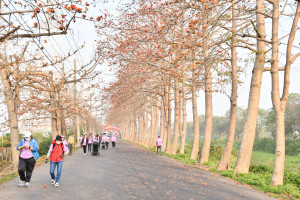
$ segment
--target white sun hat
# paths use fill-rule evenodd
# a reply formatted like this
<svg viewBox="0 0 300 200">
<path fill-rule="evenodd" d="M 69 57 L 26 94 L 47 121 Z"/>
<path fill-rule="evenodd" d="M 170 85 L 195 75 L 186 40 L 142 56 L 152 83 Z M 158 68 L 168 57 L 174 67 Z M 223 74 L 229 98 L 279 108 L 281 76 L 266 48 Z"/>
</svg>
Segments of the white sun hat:
<svg viewBox="0 0 300 200">
<path fill-rule="evenodd" d="M 24 137 L 27 138 L 25 137 L 30 137 L 32 135 L 31 132 L 27 131 L 24 132 Z"/>
</svg>

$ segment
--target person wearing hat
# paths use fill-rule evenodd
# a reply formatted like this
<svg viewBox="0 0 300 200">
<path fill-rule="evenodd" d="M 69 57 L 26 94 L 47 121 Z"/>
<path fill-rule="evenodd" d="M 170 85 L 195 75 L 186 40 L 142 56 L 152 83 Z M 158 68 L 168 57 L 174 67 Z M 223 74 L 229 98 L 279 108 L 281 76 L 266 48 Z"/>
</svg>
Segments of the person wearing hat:
<svg viewBox="0 0 300 200">
<path fill-rule="evenodd" d="M 58 135 L 51 145 L 50 146 L 47 156 L 46 163 L 48 162 L 49 156 L 50 158 L 50 171 L 51 179 L 51 184 L 55 186 L 55 187 L 59 187 L 59 183 L 62 171 L 63 162 L 64 160 L 64 156 L 67 155 L 68 151 L 69 151 L 67 147 L 67 146 L 64 145 L 62 141 L 62 137 Z M 57 173 L 55 177 L 55 169 L 57 166 Z"/>
<path fill-rule="evenodd" d="M 36 162 L 39 157 L 38 148 L 38 144 L 36 140 L 32 138 L 32 136 L 31 132 L 26 131 L 24 135 L 24 139 L 21 140 L 16 149 L 20 151 L 19 161 L 18 172 L 21 180 L 18 186 L 21 187 L 28 187 L 31 179 L 32 173 L 34 169 Z"/>
<path fill-rule="evenodd" d="M 64 136 L 62 134 L 61 139 L 62 137 L 63 146 L 64 144 L 67 148 L 68 147 L 68 143 Z"/>
</svg>

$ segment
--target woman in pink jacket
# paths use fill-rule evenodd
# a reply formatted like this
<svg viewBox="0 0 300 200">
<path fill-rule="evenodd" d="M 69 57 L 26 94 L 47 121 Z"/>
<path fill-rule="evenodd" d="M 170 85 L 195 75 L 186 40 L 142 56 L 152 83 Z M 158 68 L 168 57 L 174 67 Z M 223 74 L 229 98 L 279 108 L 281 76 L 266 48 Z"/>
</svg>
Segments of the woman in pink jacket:
<svg viewBox="0 0 300 200">
<path fill-rule="evenodd" d="M 116 137 L 117 139 L 116 135 L 113 135 L 111 139 L 112 143 L 112 147 L 115 147 L 116 141 Z"/>
</svg>

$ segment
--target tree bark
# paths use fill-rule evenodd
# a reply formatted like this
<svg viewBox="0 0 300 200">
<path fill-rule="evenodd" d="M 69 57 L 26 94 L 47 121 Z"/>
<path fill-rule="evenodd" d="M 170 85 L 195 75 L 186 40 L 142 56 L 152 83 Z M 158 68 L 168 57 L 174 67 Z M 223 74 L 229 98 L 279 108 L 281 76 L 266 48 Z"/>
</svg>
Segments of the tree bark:
<svg viewBox="0 0 300 200">
<path fill-rule="evenodd" d="M 17 115 L 18 111 L 18 106 L 16 101 L 15 101 L 13 92 L 9 82 L 9 77 L 7 72 L 5 68 L 7 66 L 1 66 L 0 73 L 2 81 L 3 87 L 3 91 L 5 96 L 5 100 L 8 111 L 9 122 L 10 134 L 11 146 L 12 154 L 11 159 L 12 157 L 12 164 L 14 169 L 18 168 L 19 153 L 16 148 L 19 143 L 18 117 Z M 16 94 L 14 95 L 18 95 L 20 94 Z"/>
<path fill-rule="evenodd" d="M 248 104 L 247 117 L 244 127 L 242 138 L 242 140 L 234 173 L 248 173 L 253 146 L 255 135 L 255 131 L 257 122 L 260 93 L 261 86 L 262 76 L 264 70 L 266 47 L 264 40 L 266 39 L 265 26 L 265 16 L 262 14 L 265 13 L 265 4 L 264 0 L 256 0 L 256 17 L 258 36 L 263 40 L 257 40 L 257 48 L 255 64 L 253 69 L 250 90 L 249 99 Z"/>
<path fill-rule="evenodd" d="M 207 63 L 206 69 L 205 88 L 205 131 L 202 145 L 201 154 L 199 162 L 201 164 L 208 161 L 209 157 L 210 145 L 211 141 L 212 125 L 212 85 L 211 72 L 209 64 Z M 204 52 L 205 56 L 205 60 L 206 60 L 210 59 L 208 58 L 209 54 L 208 49 L 206 50 L 205 48 Z"/>
<path fill-rule="evenodd" d="M 58 134 L 57 125 L 57 119 L 56 114 L 52 113 L 51 115 L 52 117 L 51 118 L 52 132 L 52 139 L 54 140 Z"/>
<path fill-rule="evenodd" d="M 148 126 L 149 122 L 148 115 L 147 107 L 145 113 L 146 117 L 145 122 L 144 137 L 143 146 L 146 146 L 146 139 L 148 131 Z"/>
<path fill-rule="evenodd" d="M 237 0 L 233 0 L 232 3 L 232 41 L 231 54 L 231 58 L 232 72 L 231 70 L 232 78 L 232 86 L 230 102 L 231 103 L 230 112 L 230 119 L 228 133 L 226 144 L 219 163 L 217 167 L 217 170 L 225 170 L 230 168 L 230 159 L 234 140 L 236 123 L 237 101 L 238 80 L 237 67 L 237 57 L 236 46 L 237 42 L 236 33 L 236 6 L 235 1 Z"/>
<path fill-rule="evenodd" d="M 162 101 L 163 97 L 164 96 L 161 96 L 160 111 L 160 137 L 162 140 L 162 144 L 163 146 L 163 142 L 165 137 L 165 133 L 164 120 L 164 110 L 163 99 Z M 163 148 L 162 146 L 162 150 L 163 152 Z"/>
<path fill-rule="evenodd" d="M 153 96 L 151 96 L 151 122 L 150 124 L 148 136 L 147 135 L 146 147 L 150 147 L 151 141 L 152 138 L 154 133 L 153 133 L 154 131 L 155 121 L 154 117 L 155 118 L 154 102 Z"/>
<path fill-rule="evenodd" d="M 182 127 L 180 131 L 180 147 L 179 152 L 180 154 L 184 154 L 185 146 L 186 135 L 187 119 L 186 102 L 186 88 L 184 84 L 182 84 L 182 112 L 183 114 Z"/>
<path fill-rule="evenodd" d="M 155 126 L 154 131 L 153 138 L 151 146 L 152 147 L 156 146 L 156 140 L 158 135 L 159 123 L 160 123 L 159 118 L 159 107 L 158 107 L 159 105 L 158 98 L 156 98 L 155 109 Z"/>
<path fill-rule="evenodd" d="M 209 157 L 210 145 L 211 141 L 212 123 L 212 86 L 211 69 L 211 65 L 209 55 L 209 34 L 207 29 L 204 29 L 203 33 L 204 37 L 203 42 L 203 52 L 204 56 L 205 74 L 205 131 L 202 144 L 201 153 L 199 161 L 200 165 L 201 164 L 208 161 Z M 208 19 L 210 11 L 208 11 L 208 9 L 204 7 L 204 26 L 208 27 Z M 205 6 L 207 3 L 206 1 Z"/>
<path fill-rule="evenodd" d="M 194 138 L 192 150 L 191 155 L 191 159 L 192 159 L 196 160 L 198 156 L 199 148 L 199 121 L 198 117 L 197 102 L 197 91 L 196 84 L 194 81 L 192 84 L 192 104 L 193 116 L 194 134 Z M 194 69 L 193 72 L 193 81 L 195 78 Z"/>
<path fill-rule="evenodd" d="M 179 102 L 179 83 L 177 79 L 175 79 L 174 82 L 174 88 L 175 106 L 174 123 L 174 130 L 172 144 L 170 151 L 171 156 L 172 155 L 175 155 L 177 152 L 178 141 L 179 127 L 179 119 L 180 121 L 179 111 L 180 107 Z"/>
<path fill-rule="evenodd" d="M 168 116 L 167 119 L 168 120 L 167 123 L 167 134 L 166 151 L 168 153 L 170 153 L 171 143 L 171 118 L 172 114 L 171 101 L 171 86 L 168 86 L 167 101 Z"/>
<path fill-rule="evenodd" d="M 162 151 L 165 152 L 166 152 L 167 137 L 167 133 L 168 129 L 167 130 L 168 123 L 167 118 L 168 114 L 167 103 L 166 88 L 165 87 L 163 98 L 162 96 L 163 106 L 163 122 L 164 126 L 162 128 L 164 132 L 162 140 Z"/>
<path fill-rule="evenodd" d="M 283 184 L 284 173 L 285 153 L 285 115 L 286 105 L 288 98 L 288 93 L 290 81 L 289 80 L 290 69 L 294 59 L 291 56 L 292 47 L 297 29 L 297 25 L 299 20 L 300 14 L 300 4 L 298 1 L 297 6 L 296 13 L 290 33 L 287 49 L 286 60 L 285 72 L 284 77 L 284 84 L 282 98 L 280 98 L 279 75 L 278 73 L 279 69 L 279 41 L 278 37 L 279 17 L 279 0 L 274 0 L 273 3 L 272 29 L 272 61 L 271 65 L 272 87 L 272 99 L 273 107 L 275 111 L 276 121 L 276 137 L 275 158 L 274 167 L 272 176 L 271 185 L 277 186 Z"/>
</svg>

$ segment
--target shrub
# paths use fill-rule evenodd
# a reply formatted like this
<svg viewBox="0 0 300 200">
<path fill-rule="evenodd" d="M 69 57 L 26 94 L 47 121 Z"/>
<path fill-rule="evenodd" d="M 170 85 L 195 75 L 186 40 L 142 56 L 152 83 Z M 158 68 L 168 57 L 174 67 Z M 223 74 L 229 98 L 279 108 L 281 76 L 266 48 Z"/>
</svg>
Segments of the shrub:
<svg viewBox="0 0 300 200">
<path fill-rule="evenodd" d="M 249 170 L 249 172 L 258 173 L 272 173 L 272 168 L 271 170 L 268 166 L 261 164 L 252 164 L 254 165 L 250 165 Z"/>
<path fill-rule="evenodd" d="M 50 146 L 52 142 L 52 136 L 46 137 L 43 136 L 43 137 L 39 139 L 38 144 L 39 142 L 39 152 L 40 156 L 42 156 L 47 154 Z"/>
<path fill-rule="evenodd" d="M 222 155 L 224 148 L 222 142 L 219 140 L 213 140 L 211 141 L 210 152 L 210 157 L 213 157 L 217 159 L 220 159 Z"/>
<path fill-rule="evenodd" d="M 274 153 L 275 149 L 275 141 L 274 139 L 264 138 L 263 139 L 255 140 L 253 148 L 253 151 L 260 151 L 270 153 Z"/>
<path fill-rule="evenodd" d="M 253 151 L 259 151 L 263 152 L 272 153 L 272 155 L 275 151 L 275 141 L 274 139 L 266 138 L 262 138 L 264 139 L 255 140 L 253 148 Z M 285 151 L 286 155 L 298 155 L 300 151 L 299 152 L 300 146 L 300 141 L 299 139 L 297 140 L 286 140 L 286 147 Z"/>
<path fill-rule="evenodd" d="M 286 140 L 286 154 L 289 155 L 298 155 L 300 151 L 299 152 L 300 146 L 300 141 L 299 139 L 297 140 Z"/>
<path fill-rule="evenodd" d="M 295 173 L 295 172 L 286 171 L 284 175 L 284 183 L 288 183 L 296 185 L 299 187 L 300 187 L 300 171 Z"/>
</svg>

